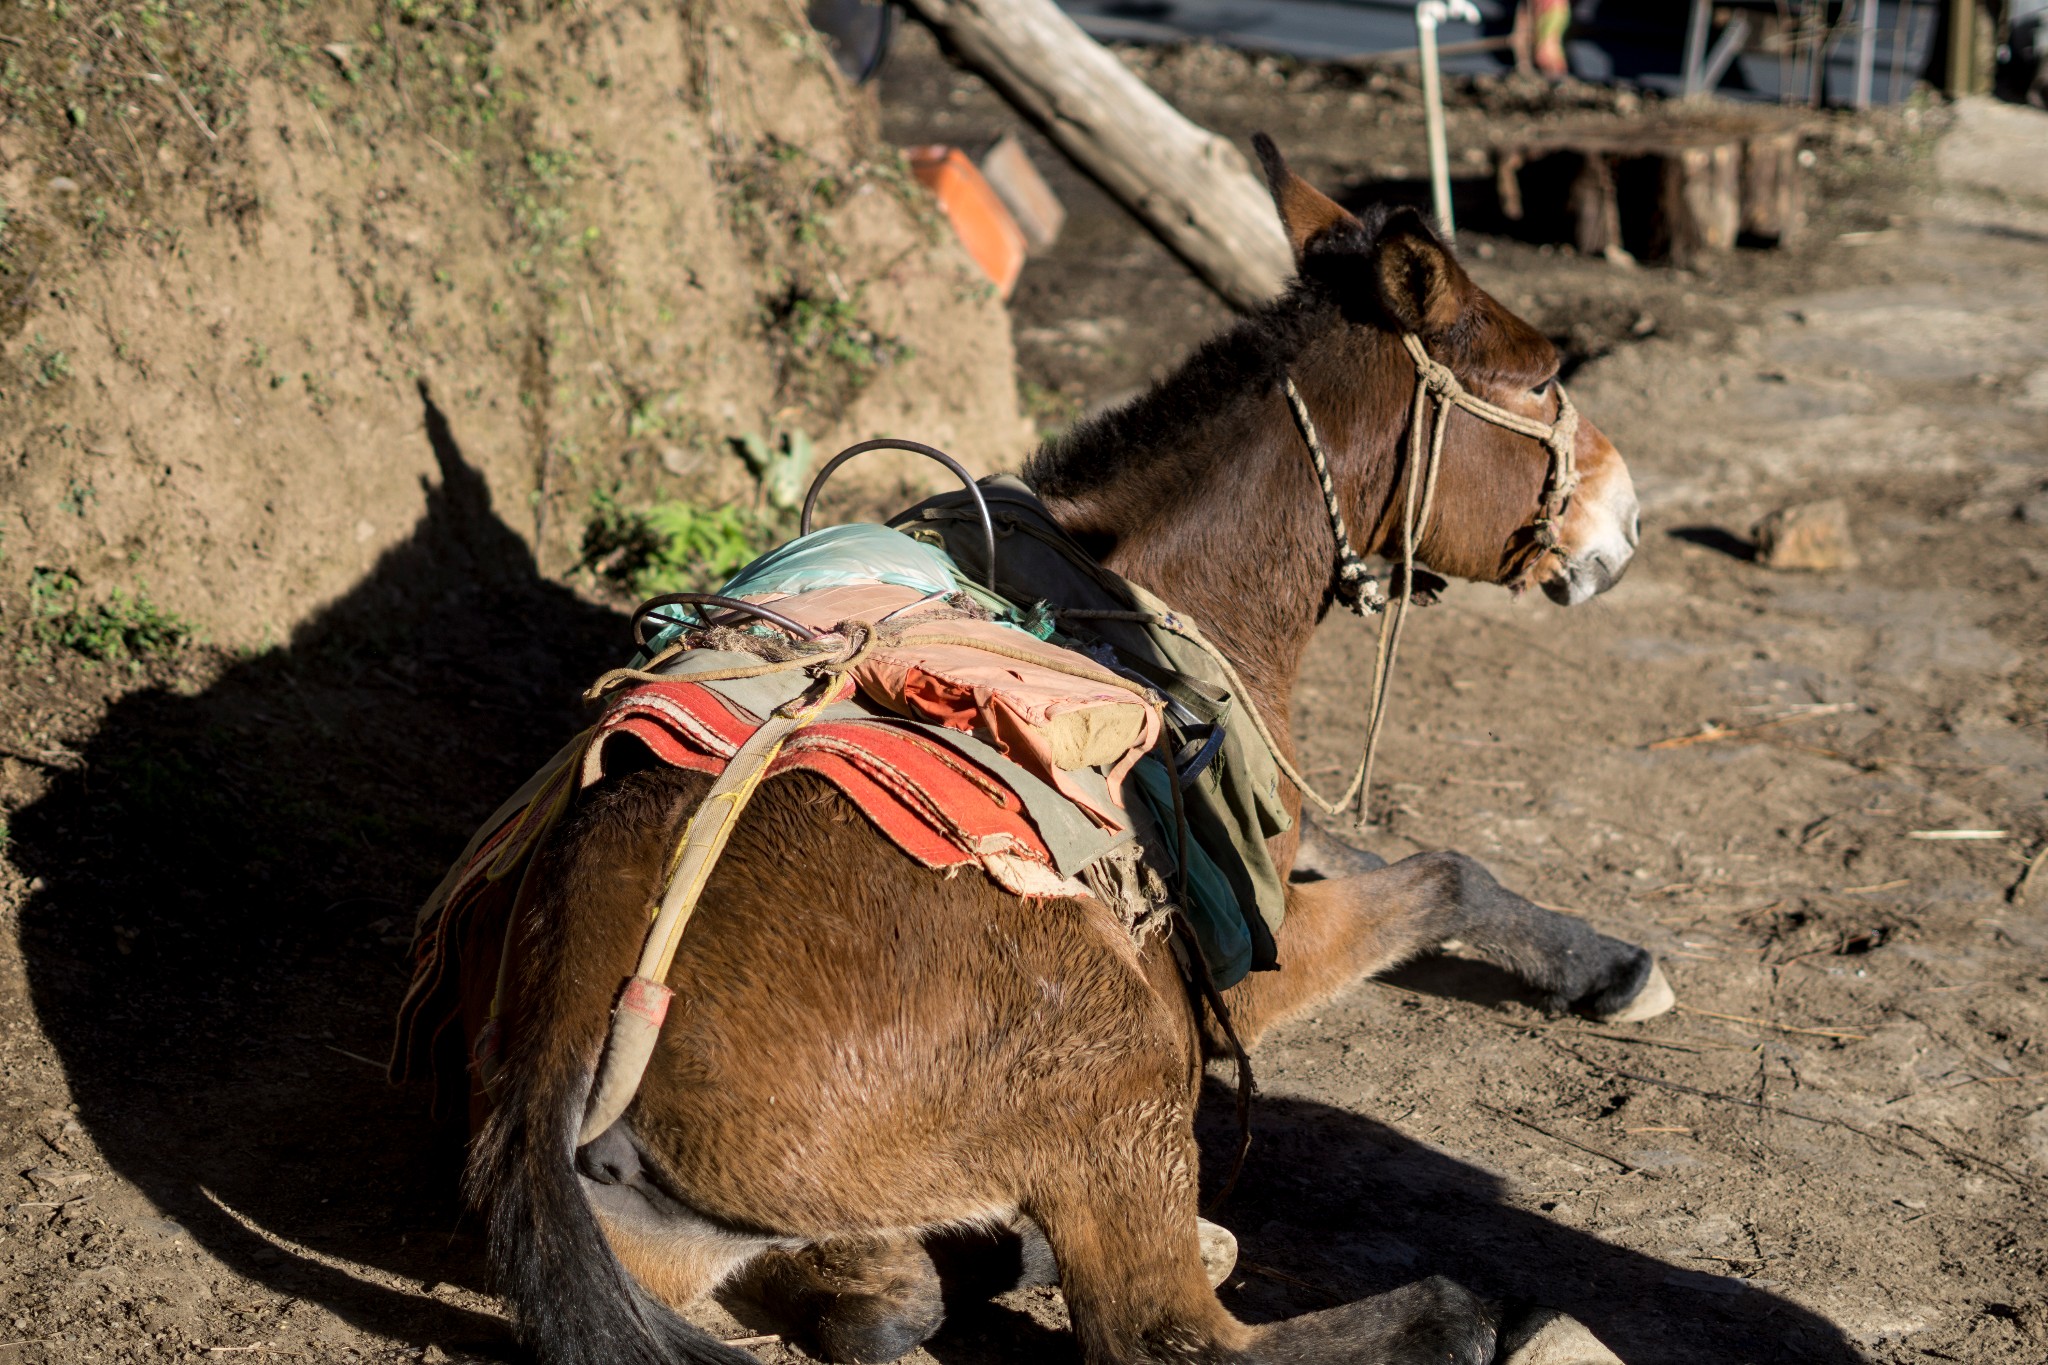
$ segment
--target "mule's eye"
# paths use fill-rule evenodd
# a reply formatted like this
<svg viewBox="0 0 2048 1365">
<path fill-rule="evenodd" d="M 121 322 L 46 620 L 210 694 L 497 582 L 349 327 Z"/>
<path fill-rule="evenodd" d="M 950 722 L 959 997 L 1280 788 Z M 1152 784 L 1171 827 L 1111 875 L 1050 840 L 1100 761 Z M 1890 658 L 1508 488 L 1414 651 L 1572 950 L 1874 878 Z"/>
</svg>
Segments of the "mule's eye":
<svg viewBox="0 0 2048 1365">
<path fill-rule="evenodd" d="M 1538 397 L 1543 397 L 1548 395 L 1556 384 L 1556 376 L 1553 375 L 1533 387 L 1529 392 Z"/>
</svg>

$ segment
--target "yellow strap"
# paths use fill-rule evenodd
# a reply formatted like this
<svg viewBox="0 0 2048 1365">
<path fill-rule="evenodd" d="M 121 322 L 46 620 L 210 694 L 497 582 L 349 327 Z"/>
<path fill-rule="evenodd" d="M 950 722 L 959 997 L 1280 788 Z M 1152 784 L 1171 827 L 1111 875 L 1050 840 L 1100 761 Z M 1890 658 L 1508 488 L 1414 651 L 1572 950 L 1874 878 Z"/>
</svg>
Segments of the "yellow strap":
<svg viewBox="0 0 2048 1365">
<path fill-rule="evenodd" d="M 667 885 L 644 944 L 635 974 L 656 982 L 665 981 L 685 928 L 735 825 L 778 754 L 793 735 L 816 720 L 838 694 L 837 676 L 828 676 L 795 710 L 779 709 L 744 743 L 689 820 L 671 858 Z"/>
<path fill-rule="evenodd" d="M 604 1051 L 576 1139 L 579 1148 L 604 1132 L 633 1102 L 653 1053 L 671 996 L 665 982 L 685 929 L 718 858 L 740 816 L 788 739 L 812 722 L 843 693 L 840 676 L 828 672 L 797 702 L 778 709 L 741 747 L 690 818 L 671 860 L 667 884 L 633 976 L 628 978 L 612 1017 Z"/>
</svg>

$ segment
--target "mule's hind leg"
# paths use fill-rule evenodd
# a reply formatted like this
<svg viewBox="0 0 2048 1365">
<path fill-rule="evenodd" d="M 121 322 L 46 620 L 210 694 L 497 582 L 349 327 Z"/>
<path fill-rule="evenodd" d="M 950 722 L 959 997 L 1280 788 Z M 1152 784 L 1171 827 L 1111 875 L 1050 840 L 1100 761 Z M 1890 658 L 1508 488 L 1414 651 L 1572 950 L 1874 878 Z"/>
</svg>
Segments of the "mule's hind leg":
<svg viewBox="0 0 2048 1365">
<path fill-rule="evenodd" d="M 1061 1284 L 1084 1359 L 1091 1365 L 1223 1365 L 1483 1365 L 1492 1360 L 1497 1333 L 1493 1315 L 1474 1295 L 1445 1279 L 1435 1278 L 1323 1312 L 1255 1327 L 1238 1322 L 1218 1301 L 1205 1276 L 1195 1218 L 1195 1144 L 1177 1107 L 1161 1101 L 1102 1119 L 1093 1124 L 1086 1152 L 1046 1167 L 1047 1185 L 1027 1200 L 1027 1212 L 1042 1224 L 1058 1260 Z"/>
<path fill-rule="evenodd" d="M 866 1365 L 895 1360 L 932 1336 L 944 1321 L 945 1307 L 938 1270 L 916 1235 L 899 1233 L 829 1239 L 798 1250 L 768 1252 L 746 1267 L 720 1295 L 744 1317 L 754 1318 L 820 1360 Z"/>
<path fill-rule="evenodd" d="M 719 1224 L 683 1204 L 662 1187 L 628 1119 L 621 1119 L 575 1154 L 576 1180 L 619 1260 L 647 1290 L 679 1311 L 709 1292 L 749 1262 L 798 1244 Z"/>
<path fill-rule="evenodd" d="M 1645 1019 L 1670 1007 L 1672 993 L 1648 951 L 1598 932 L 1583 920 L 1543 909 L 1502 887 L 1478 861 L 1453 851 L 1417 855 L 1370 870 L 1289 885 L 1287 917 L 1277 940 L 1283 971 L 1253 974 L 1226 994 L 1240 1035 L 1247 1043 L 1276 1021 L 1324 1000 L 1356 979 L 1385 970 L 1455 940 L 1536 986 L 1552 1009 L 1573 1009 L 1607 1020 Z M 1317 869 L 1347 866 L 1344 854 L 1318 849 Z M 1353 860 L 1373 858 L 1348 849 Z"/>
</svg>

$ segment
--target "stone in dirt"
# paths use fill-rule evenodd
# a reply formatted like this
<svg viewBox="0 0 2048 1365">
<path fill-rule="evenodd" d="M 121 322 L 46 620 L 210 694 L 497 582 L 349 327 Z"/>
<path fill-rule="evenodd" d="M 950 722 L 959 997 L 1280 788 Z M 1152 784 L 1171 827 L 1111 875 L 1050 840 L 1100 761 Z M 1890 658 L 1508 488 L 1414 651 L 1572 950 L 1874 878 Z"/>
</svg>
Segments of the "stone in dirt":
<svg viewBox="0 0 2048 1365">
<path fill-rule="evenodd" d="M 1757 543 L 1757 562 L 1778 570 L 1825 571 L 1854 568 L 1860 563 L 1849 529 L 1847 506 L 1841 499 L 1833 498 L 1779 508 L 1762 519 L 1752 531 Z"/>
<path fill-rule="evenodd" d="M 1066 210 L 1038 172 L 1017 136 L 1007 133 L 984 156 L 979 166 L 985 179 L 1008 208 L 1027 241 L 1030 253 L 1036 255 L 1050 249 L 1057 241 L 1066 218 Z"/>
<path fill-rule="evenodd" d="M 1238 1255 L 1238 1243 L 1234 1234 L 1224 1227 L 1204 1219 L 1198 1219 L 1201 1257 L 1208 1280 L 1212 1288 L 1219 1287 L 1230 1275 L 1235 1267 Z"/>
<path fill-rule="evenodd" d="M 1625 1365 L 1622 1361 L 1576 1319 L 1555 1310 L 1539 1308 L 1503 1333 L 1500 1359 L 1503 1365 Z"/>
</svg>

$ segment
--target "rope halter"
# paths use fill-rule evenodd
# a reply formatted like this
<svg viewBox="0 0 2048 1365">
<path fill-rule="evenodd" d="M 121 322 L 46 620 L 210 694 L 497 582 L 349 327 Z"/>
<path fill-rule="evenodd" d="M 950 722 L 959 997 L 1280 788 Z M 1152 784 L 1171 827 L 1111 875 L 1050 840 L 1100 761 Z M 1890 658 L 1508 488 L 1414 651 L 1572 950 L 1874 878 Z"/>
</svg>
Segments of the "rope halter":
<svg viewBox="0 0 2048 1365">
<path fill-rule="evenodd" d="M 1291 375 L 1285 377 L 1285 393 L 1319 482 L 1337 551 L 1332 596 L 1360 617 L 1394 608 L 1380 632 L 1367 714 L 1366 737 L 1352 783 L 1334 803 L 1310 787 L 1269 741 L 1286 774 L 1311 804 L 1334 816 L 1358 798 L 1358 826 L 1367 824 L 1369 785 L 1402 625 L 1416 590 L 1416 550 L 1433 508 L 1450 407 L 1459 407 L 1490 424 L 1540 442 L 1550 454 L 1538 511 L 1530 526 L 1543 551 L 1558 549 L 1557 523 L 1579 481 L 1575 455 L 1579 416 L 1561 384 L 1554 384 L 1560 406 L 1555 421 L 1547 423 L 1527 418 L 1472 395 L 1449 368 L 1429 357 L 1419 336 L 1407 332 L 1400 337 L 1415 366 L 1417 381 L 1410 421 L 1401 528 L 1401 575 L 1393 601 L 1353 547 L 1321 436 Z"/>
<path fill-rule="evenodd" d="M 1407 332 L 1401 338 L 1417 370 L 1418 390 L 1411 426 L 1411 459 L 1420 443 L 1427 416 L 1424 395 L 1434 395 L 1437 400 L 1433 432 L 1430 439 L 1430 482 L 1434 483 L 1434 466 L 1440 458 L 1448 408 L 1454 405 L 1493 425 L 1538 441 L 1548 450 L 1550 461 L 1536 518 L 1532 523 L 1539 543 L 1547 550 L 1558 548 L 1556 525 L 1579 481 L 1575 452 L 1579 422 L 1578 413 L 1561 383 L 1552 383 L 1560 403 L 1556 419 L 1549 423 L 1530 419 L 1488 402 L 1469 392 L 1449 368 L 1430 358 L 1418 336 Z"/>
</svg>

